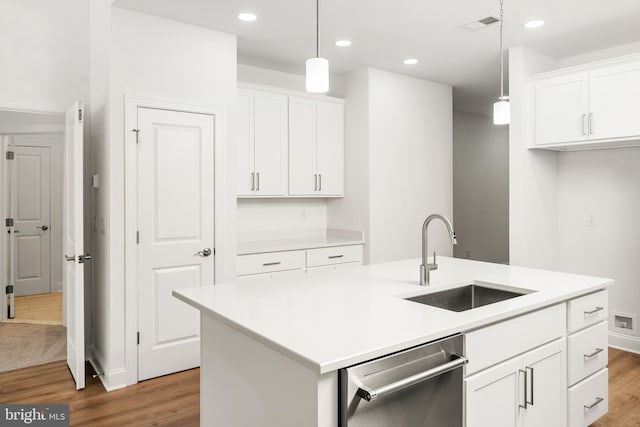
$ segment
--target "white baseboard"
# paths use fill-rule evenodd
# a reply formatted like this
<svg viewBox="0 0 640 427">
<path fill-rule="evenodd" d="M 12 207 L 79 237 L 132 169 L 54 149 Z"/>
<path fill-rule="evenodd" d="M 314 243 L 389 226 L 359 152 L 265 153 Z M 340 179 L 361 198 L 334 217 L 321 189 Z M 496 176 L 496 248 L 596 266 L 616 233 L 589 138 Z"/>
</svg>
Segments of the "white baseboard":
<svg viewBox="0 0 640 427">
<path fill-rule="evenodd" d="M 89 361 L 98 375 L 103 386 L 107 392 L 108 392 L 123 388 L 127 386 L 126 379 L 126 370 L 122 368 L 117 369 L 106 372 L 104 366 L 106 365 L 102 356 L 92 344 L 90 347 Z"/>
<path fill-rule="evenodd" d="M 640 354 L 640 338 L 617 333 L 613 332 L 609 332 L 608 340 L 609 346 L 618 349 L 634 353 Z"/>
</svg>

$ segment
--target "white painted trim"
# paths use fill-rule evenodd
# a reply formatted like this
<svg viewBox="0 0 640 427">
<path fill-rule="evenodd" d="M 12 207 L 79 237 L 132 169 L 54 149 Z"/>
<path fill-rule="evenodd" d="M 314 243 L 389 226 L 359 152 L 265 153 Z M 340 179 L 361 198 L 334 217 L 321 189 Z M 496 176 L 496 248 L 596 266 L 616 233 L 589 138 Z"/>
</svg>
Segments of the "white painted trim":
<svg viewBox="0 0 640 427">
<path fill-rule="evenodd" d="M 238 88 L 265 91 L 292 96 L 300 97 L 322 101 L 343 104 L 347 101 L 342 98 L 327 96 L 328 95 L 315 94 L 307 92 L 280 88 L 278 87 L 245 82 L 238 82 Z"/>
<path fill-rule="evenodd" d="M 31 113 L 42 114 L 48 114 L 59 115 L 64 118 L 66 112 L 65 109 L 53 104 L 23 104 L 19 101 L 14 103 L 10 102 L 7 103 L 0 101 L 0 110 L 6 111 L 17 112 Z"/>
<path fill-rule="evenodd" d="M 581 72 L 594 70 L 605 66 L 618 65 L 630 62 L 639 61 L 640 59 L 640 54 L 631 54 L 615 58 L 601 60 L 575 66 L 558 69 L 532 75 L 526 80 L 529 82 L 534 82 L 543 79 Z"/>
<path fill-rule="evenodd" d="M 106 391 L 108 392 L 123 388 L 127 386 L 125 379 L 126 379 L 126 373 L 124 367 L 105 374 L 105 363 L 103 358 L 101 355 L 93 345 L 90 345 L 88 355 L 89 355 L 88 360 L 97 374 Z"/>
<path fill-rule="evenodd" d="M 226 120 L 226 109 L 206 104 L 152 97 L 124 94 L 125 110 L 124 132 L 125 150 L 125 294 L 125 363 L 124 372 L 126 385 L 138 383 L 138 348 L 137 343 L 138 321 L 138 289 L 137 276 L 138 266 L 136 237 L 138 213 L 137 208 L 137 146 L 133 129 L 137 127 L 137 110 L 142 107 L 212 115 L 214 119 L 214 171 L 215 175 L 214 190 L 214 247 L 219 249 L 214 258 L 215 284 L 222 279 L 226 256 L 236 256 L 220 249 L 228 247 L 227 235 L 224 231 L 226 200 L 232 200 L 230 192 L 235 196 L 234 188 L 228 188 L 226 177 L 227 167 L 225 162 Z"/>
<path fill-rule="evenodd" d="M 64 124 L 31 124 L 29 125 L 0 125 L 0 134 L 29 134 L 52 133 L 63 133 L 65 129 L 64 128 Z"/>
<path fill-rule="evenodd" d="M 609 346 L 610 347 L 629 352 L 640 354 L 640 340 L 639 338 L 621 334 L 613 332 L 609 332 L 608 338 Z"/>
<path fill-rule="evenodd" d="M 8 255 L 7 250 L 8 244 L 8 240 L 5 226 L 3 224 L 0 236 L 0 273 L 1 287 L 0 291 L 1 295 L 0 300 L 0 320 L 6 320 L 8 316 L 7 305 L 7 296 L 5 291 L 5 287 L 8 283 Z M 0 175 L 1 179 L 0 186 L 0 206 L 1 212 L 0 217 L 0 221 L 4 221 L 7 216 L 7 201 L 5 198 L 8 193 L 8 180 L 7 178 L 5 153 L 8 140 L 6 136 L 0 135 Z"/>
</svg>

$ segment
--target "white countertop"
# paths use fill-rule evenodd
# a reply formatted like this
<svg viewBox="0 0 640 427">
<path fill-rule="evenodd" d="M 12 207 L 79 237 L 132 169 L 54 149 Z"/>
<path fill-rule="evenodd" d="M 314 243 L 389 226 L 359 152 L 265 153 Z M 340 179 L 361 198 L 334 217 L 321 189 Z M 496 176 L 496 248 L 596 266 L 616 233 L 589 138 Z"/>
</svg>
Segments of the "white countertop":
<svg viewBox="0 0 640 427">
<path fill-rule="evenodd" d="M 242 284 L 226 284 L 173 291 L 173 295 L 190 305 L 256 339 L 322 374 L 459 332 L 463 332 L 604 288 L 613 284 L 611 279 L 584 276 L 443 257 L 438 257 L 439 268 L 431 273 L 431 286 L 422 288 L 418 284 L 420 259 L 348 268 L 336 271 L 309 274 L 304 278 L 273 279 Z M 454 312 L 408 301 L 402 298 L 451 288 L 473 280 L 537 291 L 526 295 L 464 312 Z"/>
<path fill-rule="evenodd" d="M 243 237 L 238 243 L 237 251 L 238 255 L 296 250 L 351 245 L 364 244 L 364 237 L 362 231 L 328 229 L 317 235 L 309 235 L 301 237 L 294 231 L 284 232 L 273 235 L 265 236 L 258 233 L 243 233 Z"/>
</svg>

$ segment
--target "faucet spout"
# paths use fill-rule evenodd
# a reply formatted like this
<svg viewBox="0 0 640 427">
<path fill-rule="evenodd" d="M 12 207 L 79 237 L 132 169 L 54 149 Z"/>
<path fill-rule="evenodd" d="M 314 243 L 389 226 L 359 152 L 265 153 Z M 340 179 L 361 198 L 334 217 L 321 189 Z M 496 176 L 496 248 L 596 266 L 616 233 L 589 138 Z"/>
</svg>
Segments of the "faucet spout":
<svg viewBox="0 0 640 427">
<path fill-rule="evenodd" d="M 448 218 L 440 214 L 432 214 L 427 217 L 422 226 L 422 263 L 420 267 L 420 286 L 429 286 L 430 271 L 437 269 L 436 256 L 434 251 L 434 258 L 433 263 L 428 263 L 428 226 L 434 219 L 438 219 L 442 221 L 447 228 L 452 245 L 457 245 L 457 240 L 456 235 L 451 222 Z"/>
</svg>

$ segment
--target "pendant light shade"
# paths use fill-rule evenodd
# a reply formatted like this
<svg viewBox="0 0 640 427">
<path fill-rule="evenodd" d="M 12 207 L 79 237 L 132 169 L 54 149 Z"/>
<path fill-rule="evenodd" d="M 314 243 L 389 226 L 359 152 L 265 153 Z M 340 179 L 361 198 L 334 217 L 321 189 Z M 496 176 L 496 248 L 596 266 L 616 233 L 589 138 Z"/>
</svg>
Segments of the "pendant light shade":
<svg viewBox="0 0 640 427">
<path fill-rule="evenodd" d="M 494 125 L 506 125 L 510 124 L 510 103 L 507 101 L 508 97 L 504 95 L 504 60 L 503 37 L 504 17 L 503 0 L 500 0 L 500 96 L 498 101 L 494 103 L 493 110 L 493 121 Z"/>
<path fill-rule="evenodd" d="M 329 91 L 329 63 L 327 59 L 319 57 L 311 58 L 306 61 L 306 91 L 313 93 L 324 93 Z"/>
<path fill-rule="evenodd" d="M 501 100 L 494 103 L 493 108 L 493 121 L 494 125 L 506 125 L 510 123 L 510 105 L 509 101 Z"/>
<path fill-rule="evenodd" d="M 319 52 L 319 0 L 316 0 L 316 57 L 308 59 L 306 62 L 306 91 L 313 93 L 324 93 L 329 91 L 329 63 L 327 59 L 320 57 Z"/>
</svg>

